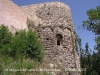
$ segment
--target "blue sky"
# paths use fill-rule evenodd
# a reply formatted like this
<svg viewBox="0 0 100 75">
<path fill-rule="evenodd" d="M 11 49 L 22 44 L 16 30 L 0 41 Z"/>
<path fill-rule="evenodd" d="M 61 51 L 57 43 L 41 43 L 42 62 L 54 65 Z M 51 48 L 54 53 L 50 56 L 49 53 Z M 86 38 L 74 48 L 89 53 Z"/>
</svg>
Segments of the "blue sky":
<svg viewBox="0 0 100 75">
<path fill-rule="evenodd" d="M 22 6 L 32 4 L 42 3 L 46 2 L 59 1 L 64 3 L 68 5 L 69 5 L 69 6 L 71 10 L 72 17 L 74 28 L 76 32 L 80 37 L 82 40 L 82 45 L 84 49 L 84 45 L 88 42 L 91 49 L 93 49 L 93 48 L 95 44 L 94 40 L 93 40 L 95 37 L 93 33 L 81 28 L 80 30 L 79 27 L 80 26 L 82 25 L 82 21 L 87 20 L 87 15 L 86 14 L 87 10 L 91 9 L 91 8 L 95 9 L 96 7 L 100 5 L 100 0 L 13 0 L 13 3 L 14 1 L 17 5 Z"/>
</svg>

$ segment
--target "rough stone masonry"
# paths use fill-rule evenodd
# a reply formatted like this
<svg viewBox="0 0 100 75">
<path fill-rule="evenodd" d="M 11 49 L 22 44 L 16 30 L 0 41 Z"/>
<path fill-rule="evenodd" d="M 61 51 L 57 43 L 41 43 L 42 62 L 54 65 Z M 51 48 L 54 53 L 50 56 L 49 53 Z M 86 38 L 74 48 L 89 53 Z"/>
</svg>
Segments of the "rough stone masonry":
<svg viewBox="0 0 100 75">
<path fill-rule="evenodd" d="M 20 7 L 13 3 L 12 1 L 8 0 L 0 0 L 0 24 L 4 24 L 9 26 L 10 30 L 14 32 L 21 29 L 28 29 L 27 24 L 26 25 L 27 18 L 31 19 L 34 23 L 31 27 L 32 28 L 38 33 L 39 37 L 41 40 L 44 46 L 44 49 L 46 53 L 45 56 L 46 59 L 50 60 L 50 63 L 55 63 L 63 67 L 64 68 L 68 69 L 72 69 L 74 68 L 78 69 L 80 68 L 80 64 L 77 50 L 76 49 L 75 38 L 76 40 L 75 33 L 72 21 L 71 12 L 69 6 L 63 3 L 59 2 L 50 2 L 38 4 L 29 5 Z M 76 72 L 68 72 L 68 75 L 77 75 L 79 74 L 77 70 Z"/>
</svg>

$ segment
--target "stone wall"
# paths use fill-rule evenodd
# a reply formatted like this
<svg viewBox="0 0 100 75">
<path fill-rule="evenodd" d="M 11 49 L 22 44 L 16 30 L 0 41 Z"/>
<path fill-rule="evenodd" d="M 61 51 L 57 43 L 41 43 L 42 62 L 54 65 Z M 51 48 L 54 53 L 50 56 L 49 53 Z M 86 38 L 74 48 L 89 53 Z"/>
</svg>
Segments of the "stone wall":
<svg viewBox="0 0 100 75">
<path fill-rule="evenodd" d="M 13 32 L 14 32 L 21 29 L 27 29 L 27 25 L 26 22 L 28 17 L 30 17 L 28 13 L 22 10 L 24 9 L 21 8 L 10 0 L 0 0 L 0 25 L 3 24 L 9 27 L 9 29 Z"/>
<path fill-rule="evenodd" d="M 10 0 L 0 0 L 0 25 L 3 24 L 9 27 L 9 28 L 12 32 L 16 32 L 17 30 L 24 29 L 28 29 L 28 27 L 26 23 L 27 22 L 27 18 L 33 21 L 34 24 L 30 27 L 37 32 L 40 39 L 44 46 L 44 49 L 46 53 L 44 57 L 50 61 L 50 63 L 55 63 L 63 68 L 69 69 L 76 68 L 80 68 L 80 65 L 78 55 L 76 48 L 75 41 L 76 37 L 75 36 L 74 29 L 72 21 L 71 12 L 69 6 L 63 3 L 59 2 L 50 2 L 38 4 L 31 5 L 19 7 L 19 6 L 15 4 Z M 77 75 L 80 73 L 76 72 L 68 72 L 68 74 L 64 74 L 67 75 Z M 59 35 L 59 37 L 56 36 Z M 61 75 L 65 75 L 63 74 L 63 73 Z M 54 74 L 57 75 L 59 74 Z M 59 40 L 60 39 L 62 40 Z"/>
<path fill-rule="evenodd" d="M 72 31 L 73 29 L 73 27 L 71 14 L 69 6 L 64 4 L 65 3 L 57 2 L 46 2 L 48 3 L 35 4 L 21 7 L 27 12 L 30 13 L 31 16 L 33 16 L 33 19 L 35 15 L 37 20 L 38 18 L 38 23 L 37 21 L 33 21 L 37 23 L 34 25 L 39 26 L 37 25 L 46 26 L 57 26 L 55 25 L 60 26 L 58 25 L 62 26 L 60 25 L 67 26 L 67 28 L 71 29 Z"/>
<path fill-rule="evenodd" d="M 69 6 L 64 4 L 65 3 L 57 2 L 51 2 L 47 3 L 44 3 L 32 5 L 25 6 L 21 7 L 27 12 L 31 14 L 30 15 L 34 18 L 35 15 L 37 20 L 38 21 L 34 21 L 34 25 L 30 27 L 36 30 L 44 46 L 44 49 L 46 53 L 45 58 L 47 58 L 50 62 L 55 63 L 61 66 L 63 67 L 61 68 L 71 69 L 76 68 L 80 68 L 80 65 L 77 51 L 76 50 L 75 40 L 76 38 L 74 32 L 74 30 L 72 20 L 71 14 Z M 57 45 L 57 39 L 56 35 L 59 34 L 62 36 L 62 45 Z M 71 72 L 71 75 L 78 75 L 78 73 L 76 72 Z M 68 74 L 70 73 L 69 71 Z"/>
</svg>

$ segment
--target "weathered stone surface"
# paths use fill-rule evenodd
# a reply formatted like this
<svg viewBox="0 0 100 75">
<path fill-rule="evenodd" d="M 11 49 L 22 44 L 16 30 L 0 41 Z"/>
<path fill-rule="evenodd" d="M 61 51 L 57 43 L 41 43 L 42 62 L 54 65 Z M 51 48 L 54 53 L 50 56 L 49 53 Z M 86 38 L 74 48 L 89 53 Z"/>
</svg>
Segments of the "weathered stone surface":
<svg viewBox="0 0 100 75">
<path fill-rule="evenodd" d="M 24 9 L 24 10 L 31 14 L 31 15 L 34 19 L 34 16 L 38 17 L 35 19 L 39 21 L 38 22 L 36 21 L 35 20 L 36 24 L 34 25 L 39 26 L 37 25 L 46 26 L 55 26 L 66 27 L 70 29 L 71 30 L 73 30 L 72 19 L 69 6 L 64 4 L 65 3 L 57 2 L 46 2 L 48 3 L 35 4 L 21 7 Z"/>
<path fill-rule="evenodd" d="M 25 10 L 25 11 L 29 13 L 34 17 L 34 15 L 37 16 L 38 22 L 34 21 L 36 22 L 35 25 L 36 29 L 35 29 L 37 32 L 39 36 L 43 43 L 44 47 L 46 53 L 45 58 L 50 59 L 48 60 L 59 65 L 63 67 L 64 68 L 69 69 L 76 68 L 80 68 L 79 60 L 78 55 L 76 50 L 75 41 L 76 37 L 75 37 L 73 25 L 72 20 L 71 14 L 69 6 L 64 4 L 65 3 L 57 2 L 48 2 L 50 3 L 46 3 L 31 5 L 21 7 Z M 73 72 L 68 72 L 68 74 L 71 73 L 71 75 L 78 75 L 78 74 L 77 70 L 75 73 L 75 71 Z M 60 36 L 57 36 L 58 35 Z"/>
<path fill-rule="evenodd" d="M 13 32 L 19 29 L 28 29 L 26 22 L 28 17 L 30 19 L 35 23 L 29 27 L 33 29 L 37 32 L 40 39 L 44 46 L 44 49 L 46 53 L 45 56 L 45 58 L 49 60 L 51 64 L 51 67 L 54 63 L 55 64 L 60 67 L 66 69 L 71 69 L 75 68 L 78 69 L 80 68 L 80 64 L 77 51 L 76 50 L 75 39 L 76 39 L 74 31 L 74 27 L 73 26 L 71 14 L 69 6 L 63 3 L 59 2 L 50 2 L 38 4 L 31 5 L 25 6 L 20 7 L 13 3 L 12 1 L 8 0 L 0 0 L 0 24 L 4 24 L 8 26 Z M 54 75 L 79 75 L 78 71 L 70 71 L 65 73 L 61 72 L 58 73 L 50 72 Z"/>
<path fill-rule="evenodd" d="M 9 0 L 0 0 L 0 25 L 3 24 L 9 27 L 9 29 L 13 32 L 14 32 L 21 29 L 28 29 L 27 26 L 26 22 L 28 17 L 30 16 L 26 13 L 28 12 L 23 11 L 23 9 L 18 6 L 11 1 Z"/>
</svg>

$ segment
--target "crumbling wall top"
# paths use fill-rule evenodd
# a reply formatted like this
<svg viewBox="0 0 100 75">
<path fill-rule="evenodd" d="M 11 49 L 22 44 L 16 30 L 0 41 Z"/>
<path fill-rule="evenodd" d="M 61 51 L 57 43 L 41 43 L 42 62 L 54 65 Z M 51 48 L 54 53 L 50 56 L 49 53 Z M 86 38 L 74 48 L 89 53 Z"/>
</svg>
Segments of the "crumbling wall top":
<svg viewBox="0 0 100 75">
<path fill-rule="evenodd" d="M 71 14 L 69 6 L 63 3 L 59 2 L 49 2 L 45 3 L 36 4 L 24 6 L 21 7 L 26 11 L 32 16 L 34 17 L 32 18 L 36 21 L 34 21 L 36 26 L 40 25 L 43 26 L 65 26 L 66 28 L 66 26 L 71 30 L 73 30 L 73 26 Z"/>
</svg>

